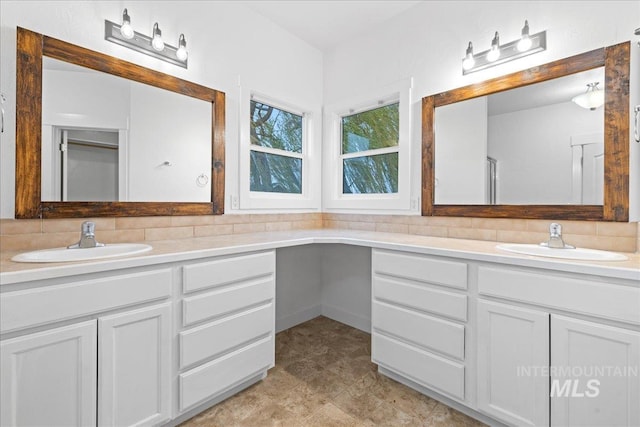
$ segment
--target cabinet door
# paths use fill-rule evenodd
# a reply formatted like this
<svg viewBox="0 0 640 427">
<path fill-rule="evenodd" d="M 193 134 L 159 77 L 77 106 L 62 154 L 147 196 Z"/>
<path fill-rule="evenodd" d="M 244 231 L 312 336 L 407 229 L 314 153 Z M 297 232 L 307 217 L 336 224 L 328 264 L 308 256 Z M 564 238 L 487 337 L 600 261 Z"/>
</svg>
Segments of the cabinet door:
<svg viewBox="0 0 640 427">
<path fill-rule="evenodd" d="M 1 376 L 0 402 L 1 426 L 90 426 L 96 423 L 97 334 L 95 320 L 11 339 L 0 342 Z"/>
<path fill-rule="evenodd" d="M 633 331 L 560 316 L 552 315 L 551 322 L 551 390 L 552 426 L 640 426 L 640 332 Z"/>
<path fill-rule="evenodd" d="M 549 355 L 549 317 L 547 313 L 486 301 L 478 300 L 478 408 L 487 414 L 510 424 L 521 426 L 549 426 L 549 381 L 548 377 Z"/>
<path fill-rule="evenodd" d="M 171 393 L 170 389 L 171 371 L 171 314 L 170 303 L 150 307 L 105 317 L 99 319 L 99 337 L 100 350 L 98 399 L 99 397 L 98 426 L 137 426 L 156 425 L 170 418 Z"/>
</svg>

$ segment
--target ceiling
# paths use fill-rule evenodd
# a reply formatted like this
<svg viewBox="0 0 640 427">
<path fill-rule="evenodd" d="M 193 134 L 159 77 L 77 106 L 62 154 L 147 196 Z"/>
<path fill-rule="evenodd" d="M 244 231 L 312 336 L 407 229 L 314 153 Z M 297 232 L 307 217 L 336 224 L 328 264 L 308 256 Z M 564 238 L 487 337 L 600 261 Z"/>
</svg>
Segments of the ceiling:
<svg viewBox="0 0 640 427">
<path fill-rule="evenodd" d="M 274 22 L 281 27 L 322 51 L 330 49 L 339 43 L 354 37 L 381 24 L 424 0 L 255 0 L 253 1 L 242 1 L 245 5 Z"/>
</svg>

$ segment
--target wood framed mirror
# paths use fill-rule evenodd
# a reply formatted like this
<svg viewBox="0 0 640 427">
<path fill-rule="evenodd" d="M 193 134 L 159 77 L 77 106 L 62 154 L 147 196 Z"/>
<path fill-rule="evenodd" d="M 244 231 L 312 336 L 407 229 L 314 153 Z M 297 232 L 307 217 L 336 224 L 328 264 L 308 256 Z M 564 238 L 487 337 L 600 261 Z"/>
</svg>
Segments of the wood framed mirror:
<svg viewBox="0 0 640 427">
<path fill-rule="evenodd" d="M 626 42 L 567 58 L 475 84 L 422 98 L 422 216 L 448 216 L 538 219 L 588 220 L 628 222 L 629 217 L 629 99 L 630 43 Z M 602 134 L 604 154 L 601 169 L 602 190 L 600 196 L 601 203 L 562 203 L 551 204 L 531 203 L 503 204 L 487 201 L 483 204 L 458 202 L 452 203 L 441 203 L 436 196 L 436 187 L 439 183 L 436 173 L 436 154 L 439 142 L 436 138 L 436 112 L 439 107 L 448 107 L 464 101 L 480 99 L 482 97 L 557 79 L 603 67 L 604 85 L 603 127 Z M 475 177 L 488 189 L 489 178 L 486 173 L 492 165 L 480 167 L 485 175 Z M 469 123 L 457 121 L 458 128 L 462 128 Z M 451 150 L 455 154 L 450 158 L 456 163 L 455 152 Z M 537 126 L 546 126 L 544 121 Z M 491 160 L 485 151 L 486 160 Z M 485 134 L 488 126 L 485 122 Z M 446 166 L 440 165 L 442 171 Z M 567 166 L 571 169 L 571 161 Z"/>
<path fill-rule="evenodd" d="M 25 29 L 17 28 L 16 121 L 16 178 L 15 215 L 16 219 L 37 218 L 58 218 L 120 216 L 198 215 L 219 215 L 224 213 L 225 145 L 225 93 L 172 76 Z M 205 159 L 206 170 L 201 175 L 201 184 L 209 190 L 204 197 L 205 201 L 110 201 L 61 201 L 42 200 L 43 74 L 43 58 L 51 58 L 66 63 L 140 83 L 146 88 L 159 88 L 169 92 L 186 96 L 187 100 L 200 100 L 206 103 L 204 138 L 211 143 L 205 150 L 211 157 L 210 162 Z M 180 144 L 184 141 L 177 140 L 174 144 Z M 149 147 L 149 153 L 153 151 L 155 147 Z"/>
</svg>

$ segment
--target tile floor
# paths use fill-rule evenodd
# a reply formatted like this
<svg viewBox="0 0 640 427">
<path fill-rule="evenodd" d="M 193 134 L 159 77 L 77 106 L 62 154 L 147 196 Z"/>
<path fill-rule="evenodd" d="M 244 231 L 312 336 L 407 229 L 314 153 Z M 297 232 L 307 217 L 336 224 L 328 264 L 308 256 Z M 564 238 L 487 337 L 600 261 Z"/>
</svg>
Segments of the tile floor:
<svg viewBox="0 0 640 427">
<path fill-rule="evenodd" d="M 377 366 L 370 361 L 370 335 L 336 321 L 320 316 L 276 335 L 276 365 L 264 380 L 185 422 L 179 427 L 260 427 L 264 426 L 309 427 L 351 426 L 355 427 L 374 426 L 424 426 L 477 427 L 485 425 L 471 418 L 378 373 Z"/>
</svg>

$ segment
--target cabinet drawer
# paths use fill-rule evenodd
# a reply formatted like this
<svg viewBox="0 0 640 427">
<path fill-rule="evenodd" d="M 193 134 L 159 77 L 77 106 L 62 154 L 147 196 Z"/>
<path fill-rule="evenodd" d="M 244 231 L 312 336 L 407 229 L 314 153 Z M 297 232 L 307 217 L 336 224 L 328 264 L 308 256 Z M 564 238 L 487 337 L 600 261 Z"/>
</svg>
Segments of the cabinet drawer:
<svg viewBox="0 0 640 427">
<path fill-rule="evenodd" d="M 196 296 L 183 298 L 183 324 L 186 326 L 210 318 L 218 317 L 225 314 L 234 312 L 272 300 L 274 297 L 274 283 L 273 278 L 269 278 L 262 280 L 257 280 L 246 283 L 242 283 Z"/>
<path fill-rule="evenodd" d="M 465 366 L 449 360 L 381 335 L 374 333 L 372 337 L 372 358 L 374 362 L 382 365 L 422 385 L 439 391 L 464 401 L 464 378 Z"/>
<path fill-rule="evenodd" d="M 187 265 L 183 267 L 183 291 L 186 293 L 198 290 L 219 286 L 262 276 L 275 274 L 275 255 L 274 251 L 238 256 L 213 260 L 213 261 Z"/>
<path fill-rule="evenodd" d="M 255 308 L 247 312 L 240 313 L 233 316 L 224 318 L 215 322 L 206 324 L 179 334 L 180 340 L 180 369 L 219 354 L 247 343 L 258 338 L 273 333 L 274 329 L 274 310 L 273 303 L 267 305 Z"/>
<path fill-rule="evenodd" d="M 394 252 L 374 249 L 372 255 L 372 264 L 374 273 L 380 273 L 413 280 L 430 283 L 462 289 L 467 289 L 467 263 L 444 260 L 426 256 L 401 252 Z"/>
<path fill-rule="evenodd" d="M 531 304 L 535 304 L 608 319 L 640 324 L 640 287 L 617 285 L 604 282 L 544 274 L 527 271 L 481 266 L 479 270 L 478 284 L 480 294 L 494 296 Z"/>
<path fill-rule="evenodd" d="M 140 303 L 170 297 L 172 279 L 171 270 L 167 269 L 130 274 L 125 274 L 59 285 L 36 288 L 0 294 L 0 318 L 1 332 L 5 332 L 73 318 Z"/>
<path fill-rule="evenodd" d="M 464 361 L 465 330 L 464 326 L 430 316 L 420 314 L 404 309 L 377 302 L 374 302 L 372 320 L 374 329 L 398 337 L 439 353 L 459 359 Z"/>
<path fill-rule="evenodd" d="M 269 368 L 274 365 L 274 346 L 273 339 L 271 336 L 255 343 L 184 373 L 179 376 L 179 400 L 180 412 L 219 394 L 235 386 Z"/>
<path fill-rule="evenodd" d="M 432 288 L 423 285 L 374 276 L 373 281 L 373 296 L 375 299 L 403 305 L 408 307 L 449 317 L 455 319 L 465 321 L 467 320 L 467 296 L 460 294 Z"/>
</svg>

